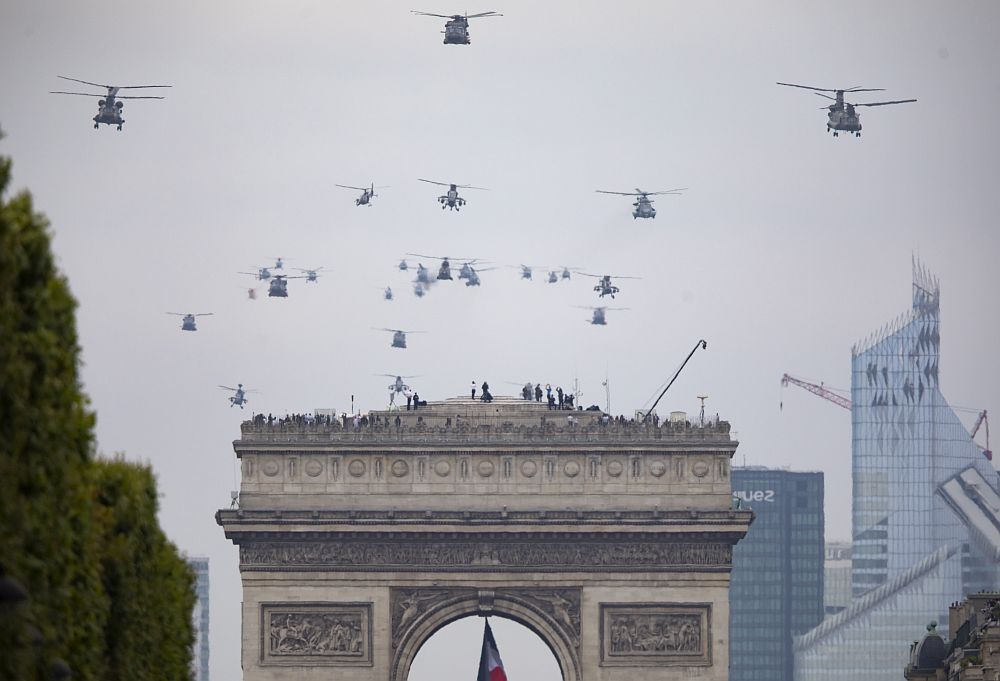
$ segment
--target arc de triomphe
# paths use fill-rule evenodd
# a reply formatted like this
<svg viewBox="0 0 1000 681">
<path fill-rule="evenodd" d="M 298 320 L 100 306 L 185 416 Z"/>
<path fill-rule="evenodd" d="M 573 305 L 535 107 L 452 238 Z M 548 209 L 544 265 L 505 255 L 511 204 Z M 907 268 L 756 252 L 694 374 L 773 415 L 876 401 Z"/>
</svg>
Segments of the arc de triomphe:
<svg viewBox="0 0 1000 681">
<path fill-rule="evenodd" d="M 219 510 L 216 519 L 239 549 L 243 594 L 242 662 L 245 680 L 404 681 L 420 646 L 440 627 L 468 615 L 495 615 L 519 621 L 544 639 L 558 661 L 565 681 L 723 680 L 728 678 L 728 594 L 732 547 L 747 531 L 752 513 L 731 509 L 730 461 L 737 446 L 726 422 L 641 424 L 602 423 L 600 412 L 549 411 L 544 404 L 498 397 L 492 404 L 460 398 L 431 404 L 415 412 L 372 412 L 369 423 L 246 422 L 234 447 L 242 468 L 239 510 Z"/>
</svg>

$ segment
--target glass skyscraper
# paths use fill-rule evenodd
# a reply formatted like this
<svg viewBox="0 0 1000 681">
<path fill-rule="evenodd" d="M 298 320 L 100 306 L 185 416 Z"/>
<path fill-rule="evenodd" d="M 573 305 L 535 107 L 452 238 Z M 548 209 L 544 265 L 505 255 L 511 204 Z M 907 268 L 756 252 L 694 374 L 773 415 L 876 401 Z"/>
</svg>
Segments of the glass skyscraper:
<svg viewBox="0 0 1000 681">
<path fill-rule="evenodd" d="M 209 560 L 205 557 L 188 558 L 189 564 L 196 574 L 196 582 L 195 587 L 197 598 L 192 614 L 195 639 L 193 646 L 192 667 L 192 681 L 209 681 Z"/>
<path fill-rule="evenodd" d="M 730 681 L 792 681 L 793 652 L 792 647 L 793 635 L 803 633 L 818 624 L 824 616 L 824 493 L 823 474 L 818 472 L 796 472 L 758 467 L 732 468 L 733 496 L 741 506 L 753 508 L 755 519 L 747 535 L 734 548 L 730 592 Z"/>
<path fill-rule="evenodd" d="M 853 481 L 852 604 L 796 641 L 796 678 L 800 681 L 826 681 L 854 679 L 897 681 L 911 645 L 932 619 L 946 629 L 948 606 L 968 593 L 997 587 L 997 558 L 1000 554 L 1000 509 L 996 473 L 940 392 L 940 291 L 937 279 L 914 261 L 912 308 L 852 349 L 852 447 Z"/>
</svg>

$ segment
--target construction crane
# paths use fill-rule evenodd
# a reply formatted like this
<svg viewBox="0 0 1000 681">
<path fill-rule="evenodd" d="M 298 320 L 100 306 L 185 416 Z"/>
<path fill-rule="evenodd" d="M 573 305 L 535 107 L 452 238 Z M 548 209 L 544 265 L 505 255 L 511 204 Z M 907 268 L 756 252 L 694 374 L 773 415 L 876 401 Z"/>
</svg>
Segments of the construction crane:
<svg viewBox="0 0 1000 681">
<path fill-rule="evenodd" d="M 985 437 L 986 445 L 983 451 L 984 456 L 989 460 L 992 461 L 992 453 L 989 444 L 989 426 L 988 422 L 987 411 L 983 410 L 979 415 L 970 433 L 970 437 L 974 440 L 981 426 L 985 425 Z"/>
<path fill-rule="evenodd" d="M 786 373 L 782 376 L 781 385 L 784 389 L 789 383 L 798 386 L 841 407 L 850 411 L 852 407 L 852 403 L 849 398 L 839 395 L 829 389 L 825 388 L 824 383 L 815 384 L 792 376 Z M 780 408 L 783 408 L 783 400 L 780 404 Z"/>
</svg>

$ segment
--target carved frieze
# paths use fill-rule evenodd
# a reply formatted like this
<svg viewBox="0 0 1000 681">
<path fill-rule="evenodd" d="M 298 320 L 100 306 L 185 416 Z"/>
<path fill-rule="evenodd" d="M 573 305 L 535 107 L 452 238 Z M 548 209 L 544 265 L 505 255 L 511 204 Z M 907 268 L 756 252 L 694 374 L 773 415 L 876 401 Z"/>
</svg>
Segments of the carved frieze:
<svg viewBox="0 0 1000 681">
<path fill-rule="evenodd" d="M 372 603 L 261 603 L 261 628 L 260 659 L 261 665 L 298 666 L 372 666 Z"/>
<path fill-rule="evenodd" d="M 483 541 L 377 541 L 358 539 L 331 539 L 307 542 L 285 541 L 244 541 L 240 547 L 241 569 L 260 570 L 291 568 L 300 569 L 331 569 L 381 571 L 431 571 L 436 570 L 491 571 L 577 570 L 592 571 L 642 571 L 729 568 L 732 558 L 731 546 L 726 543 L 710 543 L 634 541 Z"/>
<path fill-rule="evenodd" d="M 601 603 L 600 608 L 601 666 L 711 666 L 711 605 L 706 603 L 693 604 L 643 603 Z"/>
<path fill-rule="evenodd" d="M 580 645 L 581 589 L 577 587 L 563 588 L 538 588 L 532 587 L 483 591 L 470 587 L 431 587 L 427 588 L 392 588 L 390 594 L 392 646 L 397 647 L 405 634 L 428 613 L 458 601 L 479 600 L 481 608 L 488 614 L 497 601 L 509 601 L 539 612 L 560 632 L 574 649 Z"/>
</svg>

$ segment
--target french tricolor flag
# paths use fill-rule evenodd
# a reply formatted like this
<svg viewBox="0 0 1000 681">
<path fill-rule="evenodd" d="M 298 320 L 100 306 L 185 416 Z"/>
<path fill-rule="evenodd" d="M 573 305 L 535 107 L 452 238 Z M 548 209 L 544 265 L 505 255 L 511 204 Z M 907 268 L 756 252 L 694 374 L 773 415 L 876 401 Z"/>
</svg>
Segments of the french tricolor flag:
<svg viewBox="0 0 1000 681">
<path fill-rule="evenodd" d="M 487 619 L 485 626 L 481 656 L 477 681 L 507 681 L 507 677 L 505 673 L 498 649 Z"/>
</svg>

